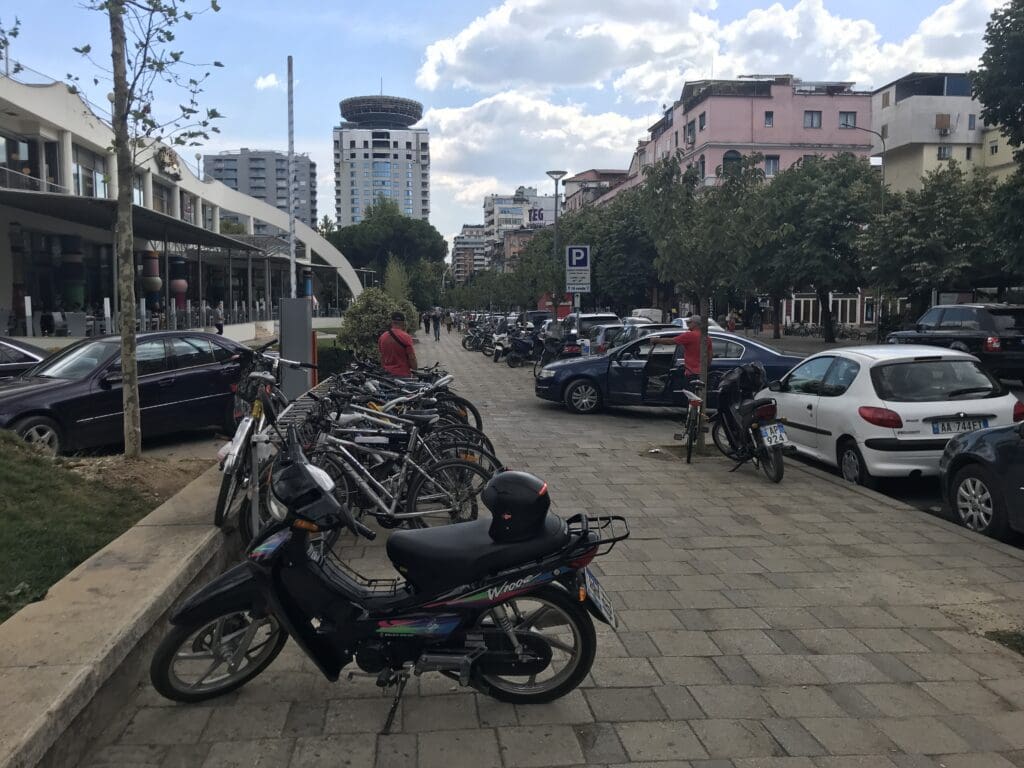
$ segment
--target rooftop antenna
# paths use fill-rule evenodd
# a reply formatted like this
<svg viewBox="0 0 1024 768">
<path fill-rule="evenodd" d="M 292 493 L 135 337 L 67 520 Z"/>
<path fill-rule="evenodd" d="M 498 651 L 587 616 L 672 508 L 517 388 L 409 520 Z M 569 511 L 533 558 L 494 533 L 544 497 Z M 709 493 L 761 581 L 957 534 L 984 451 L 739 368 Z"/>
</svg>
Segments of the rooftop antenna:
<svg viewBox="0 0 1024 768">
<path fill-rule="evenodd" d="M 383 95 L 383 79 L 381 76 L 380 81 L 380 92 L 381 98 Z"/>
</svg>

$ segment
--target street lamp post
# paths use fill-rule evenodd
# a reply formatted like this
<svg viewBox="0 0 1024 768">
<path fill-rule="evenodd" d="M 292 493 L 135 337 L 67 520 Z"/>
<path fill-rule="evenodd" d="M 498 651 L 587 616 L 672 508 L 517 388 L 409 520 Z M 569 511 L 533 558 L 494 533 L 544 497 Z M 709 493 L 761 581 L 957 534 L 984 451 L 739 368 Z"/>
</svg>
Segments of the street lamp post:
<svg viewBox="0 0 1024 768">
<path fill-rule="evenodd" d="M 558 214 L 559 204 L 559 191 L 558 193 L 559 182 L 568 172 L 560 170 L 551 170 L 546 173 L 554 182 L 555 191 L 554 200 L 554 220 L 553 247 L 555 263 L 557 264 L 559 260 Z M 557 310 L 559 301 L 556 297 L 558 291 L 557 286 L 552 296 L 553 319 L 558 320 Z"/>
<path fill-rule="evenodd" d="M 842 123 L 839 128 L 858 130 L 869 133 L 879 138 L 882 146 L 881 159 L 882 163 L 881 168 L 881 212 L 884 216 L 885 210 L 885 166 L 886 146 L 885 137 L 878 131 L 847 123 Z"/>
</svg>

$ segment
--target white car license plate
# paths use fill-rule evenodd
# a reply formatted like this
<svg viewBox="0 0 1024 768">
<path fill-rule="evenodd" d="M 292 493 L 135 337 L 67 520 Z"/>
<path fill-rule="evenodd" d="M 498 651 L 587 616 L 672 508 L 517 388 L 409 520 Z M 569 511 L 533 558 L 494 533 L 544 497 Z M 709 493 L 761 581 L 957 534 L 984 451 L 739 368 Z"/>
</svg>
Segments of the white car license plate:
<svg viewBox="0 0 1024 768">
<path fill-rule="evenodd" d="M 956 434 L 965 432 L 969 432 L 988 427 L 988 419 L 950 419 L 948 420 L 943 420 L 932 422 L 932 428 L 933 434 L 941 435 L 946 434 Z"/>
<path fill-rule="evenodd" d="M 762 439 L 765 445 L 769 447 L 788 443 L 788 439 L 784 427 L 780 422 L 759 427 Z"/>
<path fill-rule="evenodd" d="M 585 568 L 584 573 L 586 592 L 589 597 L 610 626 L 617 629 L 617 619 L 615 611 L 609 598 L 593 573 L 589 568 Z"/>
</svg>

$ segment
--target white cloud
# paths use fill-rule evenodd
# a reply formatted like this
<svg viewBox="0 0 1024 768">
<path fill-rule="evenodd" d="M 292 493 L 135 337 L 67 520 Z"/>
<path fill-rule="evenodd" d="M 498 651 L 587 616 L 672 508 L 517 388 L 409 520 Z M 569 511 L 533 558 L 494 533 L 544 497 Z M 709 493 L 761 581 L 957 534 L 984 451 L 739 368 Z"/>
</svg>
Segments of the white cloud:
<svg viewBox="0 0 1024 768">
<path fill-rule="evenodd" d="M 757 8 L 732 23 L 722 24 L 713 18 L 714 3 L 695 0 L 579 0 L 510 0 L 473 21 L 458 33 L 428 45 L 416 84 L 431 91 L 444 85 L 488 91 L 527 87 L 546 91 L 565 86 L 601 89 L 610 86 L 621 101 L 662 103 L 677 97 L 685 78 L 728 77 L 754 73 L 790 73 L 808 79 L 856 80 L 862 86 L 876 85 L 913 69 L 961 70 L 973 67 L 981 50 L 983 25 L 1000 0 L 949 0 L 922 21 L 916 31 L 900 42 L 883 43 L 877 27 L 871 20 L 844 17 L 827 10 L 824 0 L 803 0 Z"/>
<path fill-rule="evenodd" d="M 545 171 L 558 167 L 573 173 L 593 167 L 626 167 L 637 140 L 653 121 L 654 117 L 631 118 L 612 112 L 591 115 L 582 104 L 555 104 L 540 96 L 512 90 L 485 97 L 466 107 L 429 109 L 422 123 L 430 129 L 432 153 L 432 222 L 444 233 L 457 232 L 462 223 L 481 222 L 483 197 L 488 194 L 514 191 L 519 185 L 534 186 L 544 193 L 553 187 Z"/>
<path fill-rule="evenodd" d="M 271 89 L 279 89 L 283 87 L 283 84 L 275 73 L 269 73 L 269 74 L 258 77 L 253 86 L 260 91 Z"/>
</svg>

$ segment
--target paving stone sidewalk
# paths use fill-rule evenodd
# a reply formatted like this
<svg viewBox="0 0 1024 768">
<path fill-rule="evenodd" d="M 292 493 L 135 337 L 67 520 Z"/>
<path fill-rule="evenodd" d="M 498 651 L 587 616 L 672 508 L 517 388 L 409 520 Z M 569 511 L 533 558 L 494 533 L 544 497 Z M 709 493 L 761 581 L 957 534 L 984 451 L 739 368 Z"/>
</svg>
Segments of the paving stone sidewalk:
<svg viewBox="0 0 1024 768">
<path fill-rule="evenodd" d="M 367 679 L 330 684 L 290 644 L 266 673 L 239 691 L 207 705 L 177 706 L 158 698 L 145 680 L 86 764 L 94 768 L 121 766 L 314 766 L 458 768 L 624 765 L 672 768 L 999 768 L 1024 765 L 1024 658 L 981 636 L 982 631 L 1024 627 L 1024 557 L 1011 549 L 788 465 L 784 482 L 774 486 L 748 466 L 730 474 L 731 464 L 709 454 L 691 465 L 648 450 L 670 445 L 674 425 L 661 413 L 624 410 L 582 418 L 533 397 L 531 374 L 462 350 L 455 335 L 418 343 L 420 361 L 439 361 L 457 376 L 458 388 L 481 407 L 487 429 L 505 462 L 546 478 L 558 513 L 625 513 L 633 537 L 597 563 L 602 582 L 617 604 L 622 624 L 617 633 L 600 624 L 598 657 L 584 686 L 554 704 L 530 708 L 500 704 L 433 674 L 410 684 L 394 736 L 376 736 L 389 703 Z M 384 566 L 381 537 L 375 545 L 352 550 L 357 567 Z"/>
</svg>

